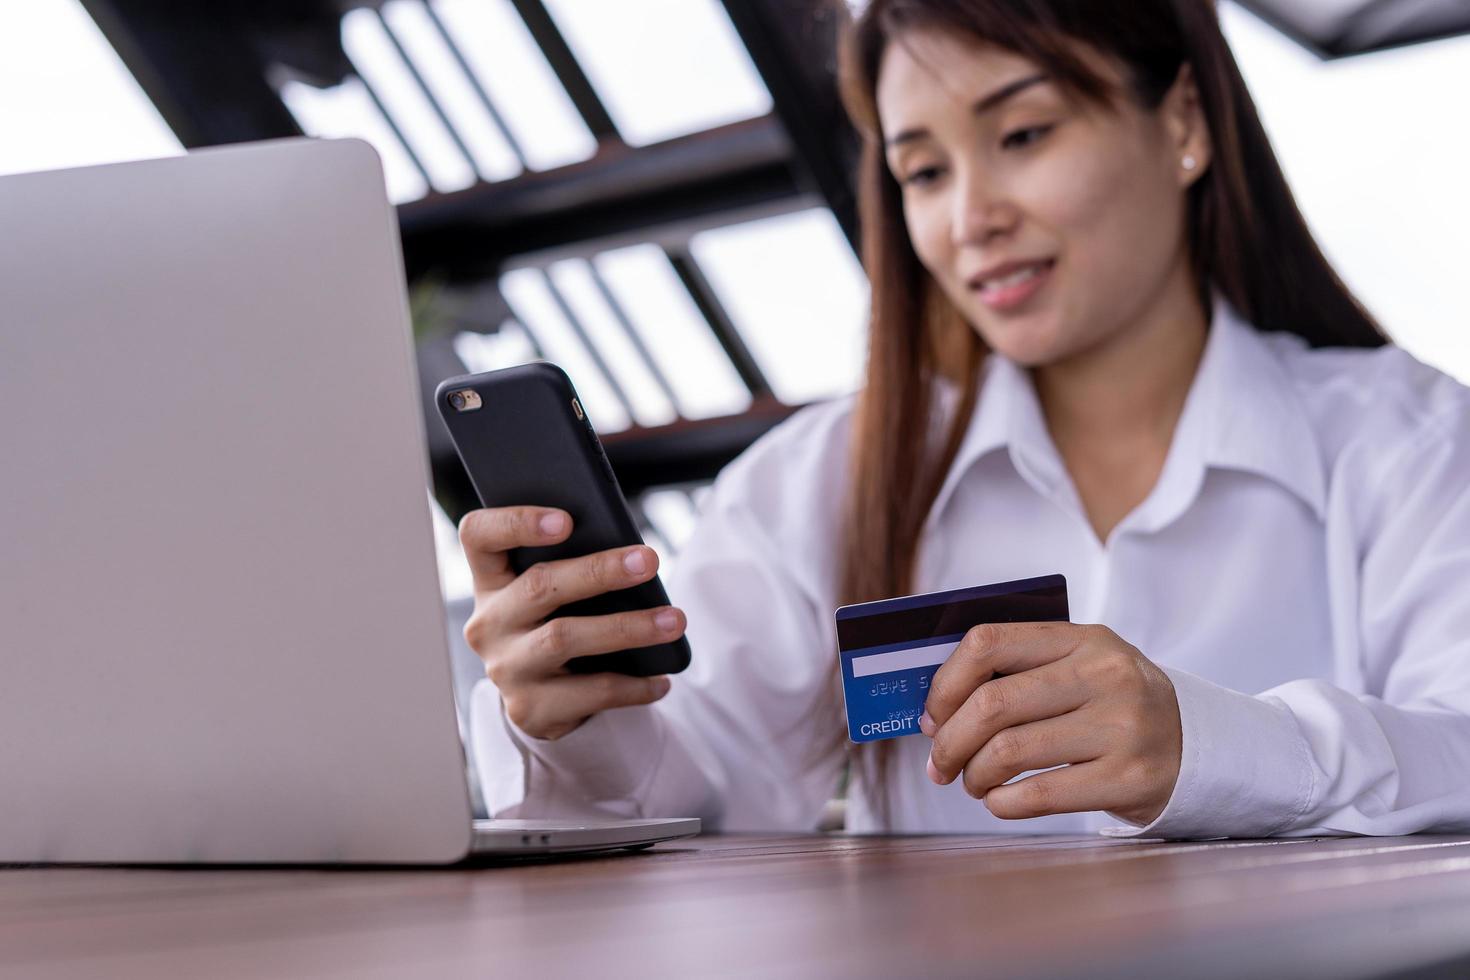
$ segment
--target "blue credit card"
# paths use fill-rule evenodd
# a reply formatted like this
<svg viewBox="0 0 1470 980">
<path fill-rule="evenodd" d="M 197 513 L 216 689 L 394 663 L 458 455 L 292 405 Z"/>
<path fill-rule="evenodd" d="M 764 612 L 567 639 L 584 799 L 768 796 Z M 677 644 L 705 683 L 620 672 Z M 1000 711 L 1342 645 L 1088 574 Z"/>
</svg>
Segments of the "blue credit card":
<svg viewBox="0 0 1470 980">
<path fill-rule="evenodd" d="M 983 623 L 1069 621 L 1065 578 L 1059 574 L 1030 579 L 849 605 L 835 612 L 849 740 L 859 743 L 919 733 L 918 721 L 928 694 L 930 680 L 970 629 Z"/>
</svg>

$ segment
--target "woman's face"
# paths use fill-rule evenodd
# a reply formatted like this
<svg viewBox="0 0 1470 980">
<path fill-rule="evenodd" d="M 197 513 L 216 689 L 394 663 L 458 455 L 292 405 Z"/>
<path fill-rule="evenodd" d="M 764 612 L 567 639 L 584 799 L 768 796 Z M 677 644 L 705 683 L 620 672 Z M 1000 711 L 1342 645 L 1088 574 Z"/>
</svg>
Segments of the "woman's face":
<svg viewBox="0 0 1470 980">
<path fill-rule="evenodd" d="M 1202 144 L 1192 84 L 1182 78 L 1157 112 L 1146 111 L 1124 96 L 1108 107 L 1071 99 L 1025 57 L 931 31 L 913 30 L 889 44 L 879 69 L 877 100 L 889 169 L 901 186 L 906 226 L 918 258 L 989 347 L 1026 366 L 1042 366 L 1084 353 L 1139 322 L 1186 267 L 1185 187 L 1205 167 L 1207 147 Z M 1125 92 L 1119 70 L 1093 55 L 1094 68 Z M 1197 160 L 1192 171 L 1181 162 L 1187 153 Z"/>
</svg>

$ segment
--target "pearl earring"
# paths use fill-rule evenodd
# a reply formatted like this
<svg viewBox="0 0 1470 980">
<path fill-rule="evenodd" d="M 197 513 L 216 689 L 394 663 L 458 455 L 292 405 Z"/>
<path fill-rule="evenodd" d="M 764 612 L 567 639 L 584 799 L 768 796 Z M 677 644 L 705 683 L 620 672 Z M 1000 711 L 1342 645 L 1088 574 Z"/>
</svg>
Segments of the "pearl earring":
<svg viewBox="0 0 1470 980">
<path fill-rule="evenodd" d="M 1183 168 L 1189 171 L 1195 170 L 1197 166 L 1197 161 L 1195 157 L 1191 155 L 1185 155 L 1182 161 Z"/>
</svg>

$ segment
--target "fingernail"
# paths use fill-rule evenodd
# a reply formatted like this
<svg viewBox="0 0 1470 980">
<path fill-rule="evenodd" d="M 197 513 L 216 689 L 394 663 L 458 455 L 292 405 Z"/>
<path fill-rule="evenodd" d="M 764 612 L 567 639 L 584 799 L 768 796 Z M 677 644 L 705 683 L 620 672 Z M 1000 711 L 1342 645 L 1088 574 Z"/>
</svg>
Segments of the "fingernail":
<svg viewBox="0 0 1470 980">
<path fill-rule="evenodd" d="M 646 559 L 641 550 L 634 550 L 626 554 L 623 560 L 623 563 L 628 572 L 635 575 L 641 575 L 646 571 L 647 565 Z"/>
<path fill-rule="evenodd" d="M 932 737 L 935 729 L 935 725 L 933 720 L 926 709 L 921 715 L 918 722 L 921 732 L 927 736 Z"/>
<path fill-rule="evenodd" d="M 668 693 L 671 688 L 671 681 L 667 676 L 653 677 L 651 684 L 653 691 L 655 697 L 661 697 Z"/>
<path fill-rule="evenodd" d="M 929 778 L 936 784 L 943 785 L 944 781 L 942 776 L 935 766 L 932 760 L 932 753 L 927 762 L 927 773 Z"/>
<path fill-rule="evenodd" d="M 553 536 L 561 533 L 565 525 L 565 518 L 562 514 L 551 513 L 543 516 L 539 522 L 539 526 L 543 534 Z"/>
<path fill-rule="evenodd" d="M 679 621 L 678 615 L 672 610 L 663 610 L 656 614 L 654 618 L 655 624 L 659 630 L 666 632 L 671 632 L 677 628 Z"/>
</svg>

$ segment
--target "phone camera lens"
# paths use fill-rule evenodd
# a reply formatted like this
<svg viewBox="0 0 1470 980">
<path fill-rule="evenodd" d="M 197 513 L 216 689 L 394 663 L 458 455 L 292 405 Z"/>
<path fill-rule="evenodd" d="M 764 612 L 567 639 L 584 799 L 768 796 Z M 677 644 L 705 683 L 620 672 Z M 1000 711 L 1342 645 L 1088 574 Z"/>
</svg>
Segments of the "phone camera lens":
<svg viewBox="0 0 1470 980">
<path fill-rule="evenodd" d="M 474 388 L 464 388 L 449 392 L 447 399 L 449 405 L 456 411 L 461 413 L 479 410 L 482 406 L 481 398 Z"/>
</svg>

